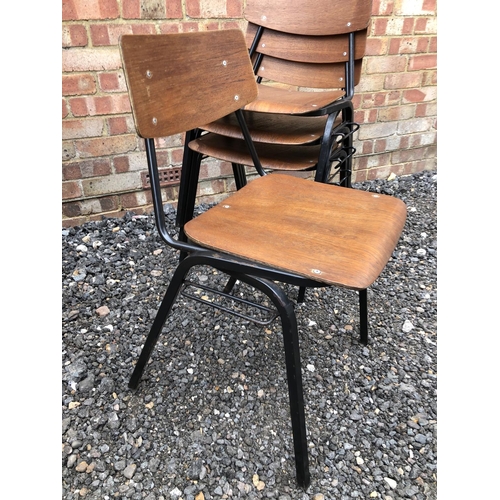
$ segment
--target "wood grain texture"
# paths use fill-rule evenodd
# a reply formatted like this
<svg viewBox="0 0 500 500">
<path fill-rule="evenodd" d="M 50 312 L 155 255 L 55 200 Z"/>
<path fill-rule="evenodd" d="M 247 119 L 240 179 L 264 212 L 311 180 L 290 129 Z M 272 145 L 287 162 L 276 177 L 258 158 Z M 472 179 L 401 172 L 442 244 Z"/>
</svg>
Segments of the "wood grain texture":
<svg viewBox="0 0 500 500">
<path fill-rule="evenodd" d="M 257 96 L 257 87 L 243 33 L 239 30 L 213 31 L 156 35 L 123 35 L 120 40 L 121 55 L 137 131 L 140 136 L 146 138 L 166 137 L 192 129 L 204 123 L 210 122 L 230 113 L 250 102 Z"/>
<path fill-rule="evenodd" d="M 189 238 L 202 246 L 224 252 L 301 275 L 324 283 L 360 290 L 369 287 L 378 277 L 387 263 L 398 241 L 406 220 L 406 205 L 395 197 L 323 184 L 277 173 L 257 178 L 218 205 L 186 224 L 185 231 Z"/>
<path fill-rule="evenodd" d="M 290 171 L 306 170 L 310 170 L 316 167 L 318 160 L 320 145 L 295 146 L 275 144 L 254 143 L 261 165 L 266 169 Z M 244 164 L 242 165 L 253 166 L 254 164 L 245 141 L 215 134 L 209 133 L 196 140 L 189 142 L 190 149 L 205 155 L 233 163 Z"/>
<path fill-rule="evenodd" d="M 370 19 L 372 0 L 247 0 L 244 16 L 250 22 L 276 30 L 306 35 L 327 35 L 338 34 L 361 30 L 367 28 Z"/>
<path fill-rule="evenodd" d="M 251 135 L 254 141 L 278 144 L 300 145 L 314 142 L 322 138 L 323 133 L 326 120 L 326 116 L 312 117 L 297 117 L 292 115 L 288 115 L 268 113 L 256 113 L 244 111 L 244 116 Z M 202 126 L 202 129 L 222 135 L 235 138 L 243 139 L 243 134 L 234 113 L 216 121 Z M 340 122 L 340 116 L 337 121 Z"/>
<path fill-rule="evenodd" d="M 297 114 L 303 114 L 316 111 L 339 99 L 345 95 L 344 90 L 337 90 L 310 92 L 300 91 L 279 87 L 275 87 L 265 84 L 258 84 L 258 97 L 254 100 L 245 106 L 245 110 L 272 113 Z"/>
<path fill-rule="evenodd" d="M 348 60 L 348 34 L 319 36 L 308 36 L 282 32 L 269 29 L 265 29 L 256 48 L 256 52 L 276 57 L 299 62 L 318 63 L 327 63 L 344 62 Z M 355 33 L 355 59 L 360 59 L 365 55 L 367 30 L 362 30 Z M 248 47 L 250 47 L 257 32 L 257 25 L 249 23 L 245 34 Z"/>
<path fill-rule="evenodd" d="M 264 56 L 258 70 L 257 75 L 272 81 L 286 84 L 294 86 L 326 89 L 341 88 L 345 88 L 346 80 L 345 63 L 317 63 L 313 64 L 293 61 L 268 56 Z M 358 84 L 360 79 L 362 62 L 361 60 L 355 61 L 354 76 L 354 85 Z"/>
</svg>

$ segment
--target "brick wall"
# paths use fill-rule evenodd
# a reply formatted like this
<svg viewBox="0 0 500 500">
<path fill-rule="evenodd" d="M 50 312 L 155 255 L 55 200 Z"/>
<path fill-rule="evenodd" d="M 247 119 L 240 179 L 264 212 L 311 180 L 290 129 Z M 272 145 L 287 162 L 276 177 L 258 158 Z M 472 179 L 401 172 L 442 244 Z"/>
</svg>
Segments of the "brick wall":
<svg viewBox="0 0 500 500">
<path fill-rule="evenodd" d="M 117 43 L 121 34 L 184 32 L 238 27 L 244 29 L 243 12 L 246 0 L 63 0 L 62 61 L 62 223 L 66 226 L 105 216 L 119 216 L 129 209 L 139 213 L 151 210 L 149 191 L 144 189 L 141 173 L 147 169 L 142 141 L 135 134 Z M 437 57 L 436 0 L 373 0 L 373 13 L 361 80 L 354 99 L 356 121 L 362 125 L 355 139 L 356 154 L 353 180 L 386 178 L 392 173 L 400 175 L 436 168 L 436 61 Z M 222 198 L 228 190 L 234 189 L 230 165 L 214 160 L 208 160 L 202 163 L 202 179 L 199 190 L 199 201 L 214 201 Z M 178 136 L 163 141 L 159 154 L 160 166 L 180 166 L 182 157 L 182 137 Z M 165 188 L 165 201 L 176 202 L 177 189 L 176 185 Z"/>
</svg>

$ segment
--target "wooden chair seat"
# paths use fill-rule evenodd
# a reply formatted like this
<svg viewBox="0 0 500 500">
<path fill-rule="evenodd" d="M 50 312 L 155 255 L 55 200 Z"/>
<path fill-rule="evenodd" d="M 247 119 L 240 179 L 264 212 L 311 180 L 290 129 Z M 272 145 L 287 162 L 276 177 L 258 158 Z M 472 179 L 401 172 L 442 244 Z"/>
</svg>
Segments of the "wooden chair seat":
<svg viewBox="0 0 500 500">
<path fill-rule="evenodd" d="M 255 143 L 254 145 L 260 160 L 262 167 L 266 169 L 288 171 L 310 170 L 316 166 L 318 159 L 320 145 L 292 146 L 273 144 Z M 217 134 L 209 133 L 188 143 L 190 149 L 200 154 L 241 165 L 253 166 L 253 161 L 245 141 L 219 135 Z"/>
<path fill-rule="evenodd" d="M 328 284 L 359 290 L 365 289 L 373 283 L 385 267 L 400 236 L 406 217 L 406 207 L 402 201 L 394 197 L 314 182 L 286 175 L 271 174 L 252 181 L 220 204 L 187 223 L 184 228 L 189 239 L 203 246 L 273 267 Z"/>
<path fill-rule="evenodd" d="M 310 92 L 300 91 L 282 87 L 260 84 L 258 87 L 258 95 L 256 99 L 243 108 L 249 111 L 272 113 L 295 114 L 313 114 L 322 108 L 345 96 L 344 90 L 340 89 Z"/>
<path fill-rule="evenodd" d="M 315 142 L 321 139 L 324 129 L 327 116 L 309 117 L 297 117 L 288 115 L 269 113 L 257 113 L 244 111 L 244 116 L 250 133 L 254 141 L 275 144 L 303 145 Z M 243 139 L 242 130 L 234 113 L 218 120 L 200 127 L 204 130 L 229 137 Z M 337 123 L 341 121 L 339 116 Z"/>
</svg>

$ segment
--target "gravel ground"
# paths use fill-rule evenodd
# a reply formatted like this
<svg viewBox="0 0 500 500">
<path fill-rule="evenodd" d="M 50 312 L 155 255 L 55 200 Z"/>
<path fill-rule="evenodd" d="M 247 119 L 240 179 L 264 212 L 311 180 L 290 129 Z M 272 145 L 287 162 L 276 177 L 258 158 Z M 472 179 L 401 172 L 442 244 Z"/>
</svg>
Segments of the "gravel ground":
<svg viewBox="0 0 500 500">
<path fill-rule="evenodd" d="M 126 386 L 178 256 L 163 244 L 156 233 L 153 217 L 128 214 L 123 219 L 109 219 L 63 230 L 62 427 L 62 499 L 204 500 L 229 498 L 314 500 L 362 498 L 432 500 L 437 498 L 437 380 L 436 291 L 437 229 L 436 212 L 437 172 L 425 172 L 389 181 L 374 181 L 356 184 L 356 188 L 391 194 L 407 202 L 408 220 L 397 248 L 383 273 L 369 291 L 370 342 L 366 348 L 359 343 L 357 294 L 335 288 L 308 290 L 305 303 L 297 305 L 312 485 L 306 491 L 296 486 L 288 398 L 279 320 L 264 328 L 191 300 L 180 296 L 136 392 Z M 223 277 L 206 268 L 198 268 L 191 277 L 205 284 L 220 283 Z M 241 286 L 238 291 L 245 296 L 257 295 Z M 171 208 L 166 212 L 171 222 L 176 216 Z"/>
</svg>

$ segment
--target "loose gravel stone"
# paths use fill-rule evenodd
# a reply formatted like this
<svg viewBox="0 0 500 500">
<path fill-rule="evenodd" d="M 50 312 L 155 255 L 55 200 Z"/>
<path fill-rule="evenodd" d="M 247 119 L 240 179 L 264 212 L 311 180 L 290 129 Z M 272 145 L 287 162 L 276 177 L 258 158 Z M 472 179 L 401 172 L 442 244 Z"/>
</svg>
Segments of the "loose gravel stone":
<svg viewBox="0 0 500 500">
<path fill-rule="evenodd" d="M 312 485 L 306 491 L 296 486 L 293 447 L 281 330 L 278 319 L 264 328 L 179 295 L 137 389 L 132 391 L 127 384 L 178 259 L 178 254 L 163 244 L 155 228 L 153 216 L 128 213 L 120 219 L 105 219 L 62 230 L 62 285 L 62 499 L 209 500 L 224 498 L 306 500 L 366 498 L 436 500 L 437 477 L 437 321 L 437 228 L 436 211 L 437 173 L 424 172 L 387 181 L 377 180 L 354 184 L 354 188 L 400 197 L 408 206 L 408 217 L 402 236 L 384 272 L 368 290 L 369 318 L 369 345 L 359 344 L 359 313 L 357 292 L 335 288 L 307 289 L 304 303 L 295 305 L 299 330 Z M 210 268 L 194 268 L 188 279 L 210 286 L 224 286 L 226 277 Z M 266 301 L 262 294 L 238 282 L 234 290 L 241 298 Z M 171 233 L 175 232 L 175 211 L 167 205 L 164 210 Z M 293 287 L 283 287 L 295 300 L 298 291 Z M 201 296 L 214 300 L 208 292 L 194 289 Z M 199 205 L 196 212 L 203 212 L 209 206 Z"/>
</svg>

